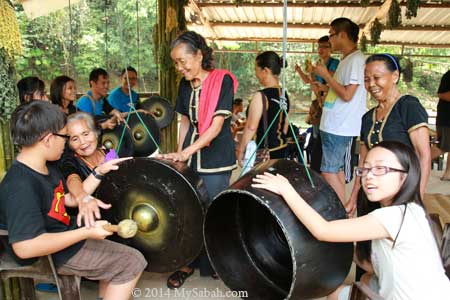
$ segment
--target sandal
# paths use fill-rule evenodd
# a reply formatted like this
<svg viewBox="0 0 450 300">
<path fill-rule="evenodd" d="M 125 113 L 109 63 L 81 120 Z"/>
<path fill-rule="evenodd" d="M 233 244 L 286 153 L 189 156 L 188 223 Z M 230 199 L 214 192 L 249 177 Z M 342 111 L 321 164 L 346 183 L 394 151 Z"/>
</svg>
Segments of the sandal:
<svg viewBox="0 0 450 300">
<path fill-rule="evenodd" d="M 185 280 L 191 276 L 194 272 L 194 268 L 193 270 L 192 268 L 190 272 L 187 272 L 179 270 L 170 275 L 168 279 L 167 280 L 167 287 L 171 289 L 174 289 L 179 288 L 184 284 Z M 173 283 L 174 281 L 175 283 L 175 284 Z"/>
</svg>

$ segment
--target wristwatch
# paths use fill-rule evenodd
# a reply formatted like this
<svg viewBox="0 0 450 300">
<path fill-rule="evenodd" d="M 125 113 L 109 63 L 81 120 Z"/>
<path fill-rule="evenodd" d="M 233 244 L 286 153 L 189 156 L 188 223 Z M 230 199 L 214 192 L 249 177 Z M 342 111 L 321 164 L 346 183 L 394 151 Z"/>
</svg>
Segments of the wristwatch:
<svg viewBox="0 0 450 300">
<path fill-rule="evenodd" d="M 104 178 L 104 175 L 102 175 L 96 172 L 96 168 L 95 167 L 92 171 L 92 174 L 96 179 L 101 180 Z"/>
</svg>

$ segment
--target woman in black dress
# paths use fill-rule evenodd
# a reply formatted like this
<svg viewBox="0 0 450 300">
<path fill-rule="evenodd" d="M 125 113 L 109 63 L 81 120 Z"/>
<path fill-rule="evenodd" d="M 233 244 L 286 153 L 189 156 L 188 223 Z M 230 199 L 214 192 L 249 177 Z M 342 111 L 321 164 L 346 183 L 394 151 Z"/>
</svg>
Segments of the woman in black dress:
<svg viewBox="0 0 450 300">
<path fill-rule="evenodd" d="M 171 56 L 176 68 L 183 76 L 180 82 L 176 104 L 176 110 L 181 116 L 178 145 L 177 152 L 160 155 L 160 158 L 186 162 L 203 180 L 210 200 L 220 192 L 228 187 L 232 171 L 236 166 L 236 161 L 234 149 L 234 144 L 230 128 L 233 98 L 238 84 L 233 74 L 228 71 L 215 69 L 213 63 L 213 49 L 207 46 L 205 39 L 200 35 L 190 30 L 180 35 L 171 44 Z M 203 252 L 193 264 L 182 268 L 169 276 L 167 283 L 168 288 L 178 288 L 184 283 L 185 279 L 192 275 L 195 267 L 199 267 L 201 276 L 216 276 L 211 267 L 205 252 Z"/>
<path fill-rule="evenodd" d="M 265 107 L 267 119 L 267 127 L 275 118 L 280 108 L 281 88 L 278 77 L 281 71 L 282 65 L 282 60 L 274 51 L 267 51 L 260 54 L 256 57 L 255 74 L 261 84 L 264 88 L 255 93 L 249 106 L 247 121 L 242 137 L 236 152 L 238 161 L 241 166 L 246 146 L 256 133 L 256 143 L 259 144 L 266 130 L 264 123 L 264 111 L 263 107 Z M 288 123 L 285 116 L 285 112 L 281 111 L 272 127 L 270 129 L 267 135 L 267 146 L 270 152 L 270 158 L 285 158 L 287 145 L 285 136 L 288 130 Z M 286 93 L 287 111 L 289 111 L 289 99 Z M 260 147 L 264 146 L 265 142 Z"/>
<path fill-rule="evenodd" d="M 367 152 L 375 145 L 384 140 L 395 141 L 401 142 L 413 148 L 419 158 L 421 167 L 421 172 L 420 191 L 423 196 L 429 178 L 431 162 L 429 140 L 428 117 L 427 113 L 416 97 L 409 95 L 401 95 L 397 86 L 400 76 L 400 67 L 399 63 L 395 57 L 389 54 L 376 54 L 371 56 L 366 60 L 365 75 L 365 86 L 367 90 L 378 103 L 378 105 L 366 113 L 362 118 L 360 159 L 358 166 L 362 166 Z M 356 208 L 357 196 L 360 186 L 360 182 L 356 180 L 349 200 L 347 203 L 346 208 L 349 213 L 353 213 Z"/>
</svg>

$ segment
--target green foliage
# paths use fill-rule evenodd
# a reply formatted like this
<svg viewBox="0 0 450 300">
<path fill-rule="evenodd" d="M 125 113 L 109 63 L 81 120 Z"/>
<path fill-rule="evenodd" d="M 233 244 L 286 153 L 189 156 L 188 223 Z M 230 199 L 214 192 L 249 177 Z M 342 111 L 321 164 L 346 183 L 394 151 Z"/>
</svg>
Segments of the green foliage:
<svg viewBox="0 0 450 300">
<path fill-rule="evenodd" d="M 0 122 L 5 122 L 10 119 L 11 114 L 17 105 L 18 100 L 16 91 L 14 77 L 14 63 L 7 53 L 4 48 L 0 48 Z"/>
<path fill-rule="evenodd" d="M 412 82 L 413 78 L 413 64 L 411 60 L 409 58 L 405 57 L 400 62 L 403 75 L 403 81 L 407 83 L 408 83 Z"/>
<path fill-rule="evenodd" d="M 371 44 L 374 46 L 378 44 L 380 40 L 382 29 L 383 31 L 383 24 L 376 18 L 372 24 L 370 30 L 371 40 Z"/>
<path fill-rule="evenodd" d="M 393 29 L 399 27 L 401 24 L 402 19 L 401 18 L 401 9 L 399 4 L 397 0 L 392 0 L 391 5 L 389 9 L 388 16 L 386 24 L 387 29 Z"/>
<path fill-rule="evenodd" d="M 368 41 L 366 36 L 367 35 L 363 34 L 360 40 L 360 48 L 363 53 L 367 52 Z"/>
<path fill-rule="evenodd" d="M 406 14 L 407 19 L 410 19 L 417 16 L 417 12 L 419 8 L 420 2 L 420 0 L 407 0 L 406 11 L 405 16 Z"/>
<path fill-rule="evenodd" d="M 16 6 L 24 48 L 24 55 L 17 59 L 17 72 L 20 77 L 32 75 L 38 76 L 49 84 L 52 79 L 58 75 L 65 74 L 76 78 L 78 91 L 82 92 L 88 89 L 88 77 L 91 70 L 96 67 L 104 67 L 110 74 L 111 88 L 118 84 L 120 70 L 130 64 L 139 70 L 140 85 L 138 89 L 143 92 L 157 89 L 157 70 L 154 58 L 152 37 L 153 27 L 156 21 L 156 0 L 138 0 L 138 10 L 136 10 L 136 1 L 118 0 L 110 0 L 106 6 L 104 0 L 83 0 L 78 4 L 71 6 L 71 19 L 69 8 L 63 9 L 49 15 L 32 20 L 27 19 L 20 5 Z M 137 37 L 138 21 L 139 23 L 139 45 Z"/>
<path fill-rule="evenodd" d="M 370 4 L 370 0 L 361 0 L 360 3 L 362 7 L 366 7 Z"/>
</svg>

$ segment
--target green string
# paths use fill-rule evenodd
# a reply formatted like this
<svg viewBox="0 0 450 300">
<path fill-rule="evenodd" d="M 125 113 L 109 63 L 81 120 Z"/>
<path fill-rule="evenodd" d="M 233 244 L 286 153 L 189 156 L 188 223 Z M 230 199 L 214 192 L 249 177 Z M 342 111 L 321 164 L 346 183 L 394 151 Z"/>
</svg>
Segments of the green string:
<svg viewBox="0 0 450 300">
<path fill-rule="evenodd" d="M 280 106 L 280 108 L 274 118 L 265 132 L 261 140 L 257 146 L 257 147 L 248 160 L 242 169 L 240 174 L 239 177 L 242 177 L 244 170 L 246 170 L 248 165 L 256 154 L 259 148 L 263 142 L 270 129 L 273 125 L 277 119 L 281 111 L 283 110 L 285 114 L 287 120 L 291 131 L 293 136 L 304 167 L 309 181 L 310 181 L 312 188 L 315 188 L 315 186 L 310 173 L 308 169 L 297 138 L 296 136 L 290 120 L 286 109 L 285 109 Z"/>
<path fill-rule="evenodd" d="M 242 169 L 240 174 L 239 176 L 240 178 L 243 174 L 244 170 L 246 170 L 247 167 L 250 162 L 256 154 L 256 153 L 260 146 L 263 142 L 269 131 L 277 119 L 282 109 L 280 108 L 267 129 L 264 133 L 264 134 L 259 143 L 257 146 L 257 147 L 248 160 Z"/>
<path fill-rule="evenodd" d="M 117 154 L 117 156 L 120 150 L 123 139 L 126 131 L 126 127 L 127 127 L 130 116 L 131 116 L 130 112 L 129 110 L 127 118 L 124 125 L 125 125 L 122 131 L 120 139 L 115 151 L 116 151 Z"/>
<path fill-rule="evenodd" d="M 135 113 L 137 116 L 139 120 L 155 145 L 158 151 L 160 151 L 160 148 L 158 144 L 154 138 L 150 131 L 144 122 L 139 113 L 135 108 L 134 105 L 130 105 L 130 109 L 128 113 L 127 120 L 125 121 L 125 125 L 122 132 L 116 151 L 118 153 L 120 149 L 125 133 L 128 122 L 131 115 L 131 113 Z"/>
<path fill-rule="evenodd" d="M 301 158 L 308 178 L 311 184 L 312 188 L 315 188 L 315 186 L 309 171 L 306 164 L 303 154 L 300 148 L 298 140 L 291 123 L 289 118 L 288 113 L 286 109 L 283 109 L 288 122 L 290 128 L 296 144 L 298 152 L 299 152 Z"/>
</svg>

